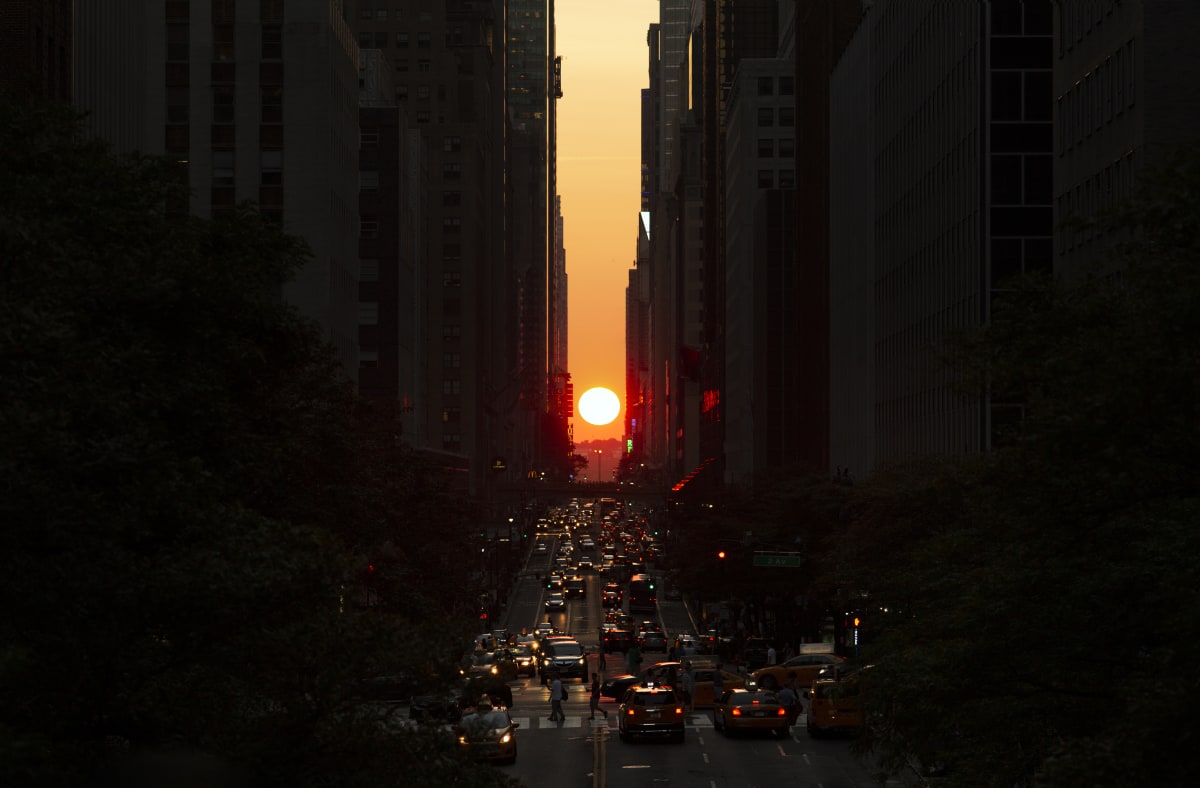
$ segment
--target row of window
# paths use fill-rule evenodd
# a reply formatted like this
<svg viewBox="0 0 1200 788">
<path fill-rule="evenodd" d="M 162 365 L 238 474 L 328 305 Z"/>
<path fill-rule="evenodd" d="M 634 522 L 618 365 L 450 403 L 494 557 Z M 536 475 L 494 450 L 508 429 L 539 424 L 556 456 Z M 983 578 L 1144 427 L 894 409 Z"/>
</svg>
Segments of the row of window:
<svg viewBox="0 0 1200 788">
<path fill-rule="evenodd" d="M 233 150 L 218 149 L 212 151 L 212 184 L 214 186 L 235 186 L 235 154 Z M 260 186 L 282 186 L 282 150 L 263 150 L 259 152 Z"/>
<path fill-rule="evenodd" d="M 777 156 L 781 158 L 794 158 L 795 154 L 795 139 L 791 137 L 777 139 L 771 138 L 759 138 L 757 142 L 757 154 L 758 158 L 773 158 Z"/>
<path fill-rule="evenodd" d="M 783 127 L 791 127 L 795 125 L 795 107 L 760 107 L 757 111 L 757 125 L 760 127 L 768 127 L 776 125 Z"/>
<path fill-rule="evenodd" d="M 1136 98 L 1136 81 L 1133 40 L 1129 40 L 1073 86 L 1058 99 L 1057 150 L 1060 155 L 1080 144 L 1096 131 L 1134 105 Z"/>
<path fill-rule="evenodd" d="M 360 33 L 358 39 L 360 48 L 369 49 L 387 49 L 392 38 L 390 33 L 382 31 Z M 410 47 L 410 34 L 406 32 L 396 32 L 394 36 L 395 48 L 405 49 Z M 416 37 L 416 48 L 431 49 L 431 32 L 417 32 Z"/>
<path fill-rule="evenodd" d="M 782 76 L 778 77 L 770 76 L 761 76 L 757 78 L 757 92 L 759 96 L 767 96 L 776 95 L 787 96 L 794 95 L 794 78 L 790 76 Z"/>
<path fill-rule="evenodd" d="M 166 61 L 178 63 L 190 61 L 190 23 L 184 22 L 168 22 L 166 26 Z M 212 27 L 212 61 L 217 62 L 233 62 L 236 58 L 236 50 L 234 24 L 219 24 Z M 282 33 L 282 24 L 263 24 L 260 33 L 260 60 L 281 60 L 283 56 Z"/>
</svg>

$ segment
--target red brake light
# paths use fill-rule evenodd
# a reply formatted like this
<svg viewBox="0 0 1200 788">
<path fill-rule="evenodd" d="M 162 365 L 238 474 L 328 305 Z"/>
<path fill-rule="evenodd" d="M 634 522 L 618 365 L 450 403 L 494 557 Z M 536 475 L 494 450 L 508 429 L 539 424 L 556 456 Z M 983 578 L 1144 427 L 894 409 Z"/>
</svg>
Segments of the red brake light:
<svg viewBox="0 0 1200 788">
<path fill-rule="evenodd" d="M 777 710 L 777 716 L 785 716 L 787 715 L 787 711 L 785 708 L 782 707 Z"/>
<path fill-rule="evenodd" d="M 738 708 L 734 708 L 731 712 L 732 716 L 740 716 L 742 715 L 742 711 Z"/>
</svg>

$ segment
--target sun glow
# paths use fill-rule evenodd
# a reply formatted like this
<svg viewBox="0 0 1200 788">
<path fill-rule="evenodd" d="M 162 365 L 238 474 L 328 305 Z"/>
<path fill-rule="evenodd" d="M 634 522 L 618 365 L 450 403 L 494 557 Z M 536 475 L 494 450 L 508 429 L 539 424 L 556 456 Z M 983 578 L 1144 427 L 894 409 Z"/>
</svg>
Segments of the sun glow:
<svg viewBox="0 0 1200 788">
<path fill-rule="evenodd" d="M 592 425 L 601 426 L 611 423 L 620 413 L 621 409 L 620 402 L 616 394 L 608 388 L 596 387 L 588 390 L 581 395 L 578 402 L 578 411 L 583 420 Z"/>
</svg>

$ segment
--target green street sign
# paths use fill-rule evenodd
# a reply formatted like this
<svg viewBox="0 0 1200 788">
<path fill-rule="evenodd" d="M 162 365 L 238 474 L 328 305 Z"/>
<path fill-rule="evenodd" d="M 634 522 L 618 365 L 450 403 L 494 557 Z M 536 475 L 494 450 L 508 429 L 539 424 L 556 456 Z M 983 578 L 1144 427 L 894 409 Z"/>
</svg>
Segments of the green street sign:
<svg viewBox="0 0 1200 788">
<path fill-rule="evenodd" d="M 802 555 L 798 553 L 774 554 L 766 554 L 758 553 L 753 556 L 753 566 L 758 567 L 774 567 L 797 568 L 801 566 Z"/>
</svg>

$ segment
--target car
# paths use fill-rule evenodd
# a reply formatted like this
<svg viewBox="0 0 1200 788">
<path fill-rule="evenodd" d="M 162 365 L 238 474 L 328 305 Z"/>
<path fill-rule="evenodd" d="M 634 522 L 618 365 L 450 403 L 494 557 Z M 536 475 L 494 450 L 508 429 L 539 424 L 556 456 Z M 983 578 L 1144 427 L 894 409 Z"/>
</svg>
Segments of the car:
<svg viewBox="0 0 1200 788">
<path fill-rule="evenodd" d="M 463 715 L 454 727 L 460 749 L 473 758 L 504 763 L 515 763 L 517 758 L 517 746 L 515 731 L 521 726 L 511 718 L 507 708 L 481 703 Z"/>
<path fill-rule="evenodd" d="M 723 696 L 713 704 L 714 729 L 728 735 L 741 731 L 770 731 L 778 737 L 784 737 L 789 734 L 790 722 L 788 711 L 773 692 L 760 689 L 733 688 L 724 691 Z"/>
<path fill-rule="evenodd" d="M 798 693 L 810 687 L 822 669 L 832 666 L 841 665 L 846 659 L 833 653 L 831 643 L 826 651 L 803 652 L 777 665 L 762 667 L 751 672 L 754 681 L 765 689 L 774 690 L 784 686 L 790 678 L 795 680 L 794 688 Z M 826 644 L 812 644 L 822 646 Z"/>
<path fill-rule="evenodd" d="M 640 637 L 649 632 L 662 632 L 662 626 L 659 622 L 651 620 L 641 620 L 636 626 L 636 630 L 638 637 Z"/>
<path fill-rule="evenodd" d="M 567 598 L 586 598 L 586 584 L 583 577 L 576 575 L 566 579 L 564 586 L 564 596 Z"/>
<path fill-rule="evenodd" d="M 542 647 L 540 670 L 544 683 L 549 677 L 556 675 L 561 679 L 577 678 L 586 681 L 588 677 L 587 655 L 582 646 L 576 641 L 568 639 L 547 640 Z"/>
<path fill-rule="evenodd" d="M 518 677 L 523 676 L 534 676 L 537 672 L 537 657 L 533 646 L 529 644 L 519 644 L 512 647 L 510 651 L 513 660 L 516 666 L 516 674 Z"/>
<path fill-rule="evenodd" d="M 594 562 L 590 556 L 585 555 L 580 557 L 577 563 L 577 568 L 581 571 L 590 571 L 594 569 Z"/>
<path fill-rule="evenodd" d="M 544 607 L 547 612 L 558 611 L 565 609 L 565 598 L 563 593 L 555 591 L 549 594 L 546 598 L 544 603 Z"/>
<path fill-rule="evenodd" d="M 539 542 L 535 546 L 533 551 L 534 555 L 548 555 L 549 551 L 548 546 L 544 543 Z"/>
<path fill-rule="evenodd" d="M 674 689 L 670 687 L 656 685 L 630 687 L 626 692 L 618 710 L 618 735 L 624 742 L 636 737 L 667 737 L 678 743 L 683 743 L 685 736 L 685 718 L 683 706 Z"/>
<path fill-rule="evenodd" d="M 619 651 L 623 652 L 627 651 L 637 643 L 631 631 L 624 629 L 611 629 L 603 633 L 602 649 L 606 653 L 611 653 Z"/>
<path fill-rule="evenodd" d="M 602 592 L 602 605 L 606 608 L 619 608 L 621 605 L 621 598 L 618 592 L 610 590 L 606 590 Z"/>
<path fill-rule="evenodd" d="M 748 687 L 747 680 L 741 675 L 724 670 L 709 658 L 688 658 L 691 663 L 695 682 L 692 697 L 692 708 L 708 707 L 714 703 L 714 678 L 717 671 L 721 672 L 723 690 Z M 606 678 L 601 687 L 602 695 L 619 699 L 626 689 L 636 684 L 650 683 L 670 685 L 677 677 L 684 664 L 678 661 L 663 661 L 654 663 L 637 674 L 615 674 Z"/>
<path fill-rule="evenodd" d="M 813 739 L 829 733 L 840 732 L 853 732 L 861 728 L 863 721 L 860 699 L 861 679 L 870 666 L 865 666 L 860 669 L 845 672 L 835 669 L 814 680 L 811 689 L 809 708 L 806 718 L 806 730 Z"/>
<path fill-rule="evenodd" d="M 646 632 L 638 638 L 639 646 L 643 652 L 657 651 L 660 652 L 666 652 L 668 648 L 667 640 L 664 634 L 660 631 Z"/>
<path fill-rule="evenodd" d="M 551 622 L 547 621 L 545 622 L 540 622 L 534 626 L 534 635 L 539 640 L 547 636 L 555 633 L 555 627 Z"/>
<path fill-rule="evenodd" d="M 515 679 L 517 674 L 517 665 L 513 660 L 508 649 L 499 649 L 492 651 L 477 651 L 466 658 L 462 673 L 469 678 L 484 675 L 489 675 L 497 677 L 504 681 Z"/>
</svg>

